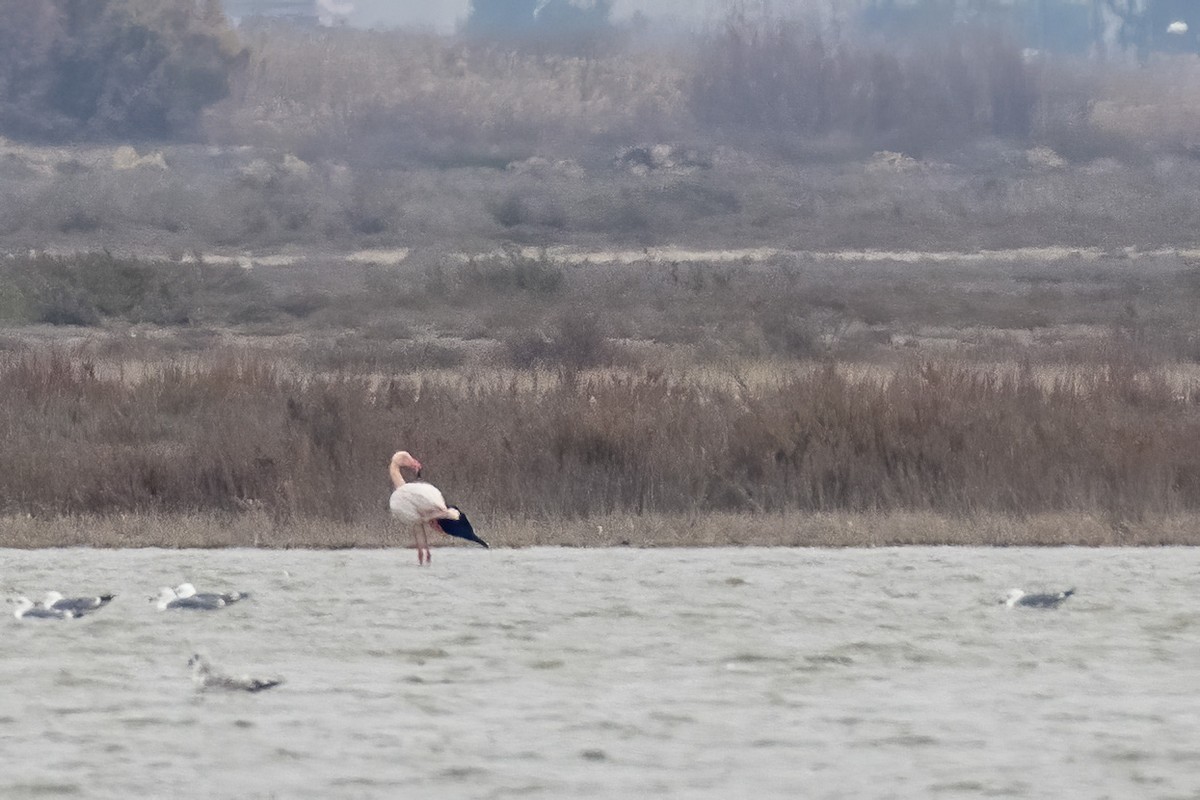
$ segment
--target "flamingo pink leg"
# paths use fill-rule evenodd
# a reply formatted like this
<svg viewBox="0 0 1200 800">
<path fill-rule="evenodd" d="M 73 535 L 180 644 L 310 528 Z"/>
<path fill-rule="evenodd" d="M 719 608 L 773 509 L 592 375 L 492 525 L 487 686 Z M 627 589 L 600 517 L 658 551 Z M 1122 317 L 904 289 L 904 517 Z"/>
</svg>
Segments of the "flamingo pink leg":
<svg viewBox="0 0 1200 800">
<path fill-rule="evenodd" d="M 420 523 L 414 530 L 414 534 L 415 546 L 417 550 L 419 564 L 426 565 L 431 564 L 431 555 L 428 543 L 428 540 L 424 525 Z"/>
<path fill-rule="evenodd" d="M 421 540 L 422 526 L 418 525 L 413 528 L 414 546 L 417 552 L 419 565 L 425 565 L 425 551 Z"/>
</svg>

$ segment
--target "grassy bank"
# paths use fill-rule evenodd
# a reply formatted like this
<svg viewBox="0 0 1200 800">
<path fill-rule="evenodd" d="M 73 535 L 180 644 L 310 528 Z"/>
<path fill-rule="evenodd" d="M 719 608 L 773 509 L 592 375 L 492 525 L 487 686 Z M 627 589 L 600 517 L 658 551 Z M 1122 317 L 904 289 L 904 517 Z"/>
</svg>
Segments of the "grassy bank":
<svg viewBox="0 0 1200 800">
<path fill-rule="evenodd" d="M 1200 515 L 1191 513 L 1116 522 L 1110 517 L 1084 513 L 1037 514 L 1025 517 L 997 514 L 950 516 L 924 512 L 755 514 L 711 513 L 694 516 L 659 515 L 606 515 L 584 520 L 548 519 L 477 518 L 479 529 L 493 547 L 565 546 L 570 547 L 707 547 L 735 546 L 804 547 L 970 546 L 1028 547 L 1053 546 L 1200 546 Z M 195 548 L 249 547 L 318 549 L 412 547 L 411 533 L 397 529 L 382 511 L 377 517 L 357 523 L 310 519 L 282 523 L 262 514 L 143 514 L 36 518 L 21 516 L 0 517 L 0 546 L 18 548 L 75 547 L 127 548 L 134 547 Z M 435 546 L 465 546 L 452 539 L 431 542 Z"/>
</svg>

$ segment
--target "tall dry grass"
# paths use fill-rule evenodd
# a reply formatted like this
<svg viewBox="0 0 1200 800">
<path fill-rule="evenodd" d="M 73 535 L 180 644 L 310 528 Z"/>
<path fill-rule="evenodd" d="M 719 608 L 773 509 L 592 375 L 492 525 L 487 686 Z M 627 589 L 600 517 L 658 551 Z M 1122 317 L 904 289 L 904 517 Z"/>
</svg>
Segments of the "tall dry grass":
<svg viewBox="0 0 1200 800">
<path fill-rule="evenodd" d="M 626 514 L 705 514 L 715 512 L 930 512 L 954 515 L 1078 512 L 1119 520 L 1192 512 L 1200 508 L 1200 406 L 1180 399 L 1165 375 L 1124 362 L 1047 380 L 1027 370 L 1002 373 L 964 367 L 948 360 L 915 361 L 891 373 L 859 373 L 833 365 L 751 385 L 638 374 L 566 372 L 550 385 L 464 379 L 456 384 L 415 375 L 307 374 L 286 371 L 260 356 L 228 356 L 145 365 L 135 374 L 107 374 L 88 359 L 50 348 L 6 355 L 0 363 L 0 444 L 7 464 L 0 474 L 0 514 L 258 513 L 279 521 L 321 519 L 350 523 L 379 518 L 389 490 L 385 467 L 389 453 L 403 446 L 423 458 L 429 478 L 482 518 L 581 518 Z"/>
</svg>

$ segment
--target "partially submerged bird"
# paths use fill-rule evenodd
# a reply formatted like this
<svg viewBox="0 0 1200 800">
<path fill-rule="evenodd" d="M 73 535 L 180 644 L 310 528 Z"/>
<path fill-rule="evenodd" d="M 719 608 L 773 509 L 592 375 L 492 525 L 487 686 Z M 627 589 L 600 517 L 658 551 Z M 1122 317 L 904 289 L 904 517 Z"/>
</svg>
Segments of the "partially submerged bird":
<svg viewBox="0 0 1200 800">
<path fill-rule="evenodd" d="M 195 654 L 189 658 L 188 663 L 192 670 L 192 680 L 197 690 L 213 690 L 244 691 L 254 693 L 280 685 L 284 680 L 278 677 L 262 678 L 247 676 L 229 676 L 216 671 L 207 658 L 200 654 Z"/>
<path fill-rule="evenodd" d="M 1018 606 L 1022 607 L 1045 608 L 1056 608 L 1076 592 L 1074 588 L 1057 593 L 1043 593 L 1029 594 L 1018 588 L 1012 588 L 1005 599 L 1000 602 L 1010 608 Z"/>
<path fill-rule="evenodd" d="M 249 596 L 243 592 L 220 593 L 197 593 L 193 585 L 186 582 L 173 589 L 169 587 L 162 587 L 156 604 L 159 610 L 175 609 L 192 610 L 212 610 L 222 608 Z"/>
<path fill-rule="evenodd" d="M 401 472 L 402 467 L 413 470 L 419 479 L 421 470 L 421 463 L 406 451 L 397 451 L 389 461 L 389 472 L 394 488 L 389 500 L 390 512 L 404 524 L 411 526 L 414 534 L 414 546 L 417 551 L 419 564 L 428 564 L 431 559 L 428 540 L 428 528 L 452 536 L 474 542 L 486 548 L 488 544 L 476 535 L 466 515 L 455 506 L 448 506 L 441 492 L 430 483 L 418 481 L 406 482 Z"/>
<path fill-rule="evenodd" d="M 66 609 L 56 609 L 36 604 L 24 595 L 14 601 L 16 605 L 14 616 L 18 619 L 30 618 L 35 619 L 67 619 L 81 617 L 85 612 Z"/>
<path fill-rule="evenodd" d="M 69 611 L 80 614 L 101 608 L 111 602 L 116 595 L 111 594 L 89 597 L 79 597 L 67 598 L 57 591 L 48 591 L 41 605 L 47 609 L 62 611 Z"/>
<path fill-rule="evenodd" d="M 197 593 L 194 585 L 189 582 L 184 582 L 175 588 L 176 594 L 182 598 L 197 598 L 206 602 L 220 602 L 226 605 L 248 598 L 250 593 L 237 591 L 224 593 Z"/>
</svg>

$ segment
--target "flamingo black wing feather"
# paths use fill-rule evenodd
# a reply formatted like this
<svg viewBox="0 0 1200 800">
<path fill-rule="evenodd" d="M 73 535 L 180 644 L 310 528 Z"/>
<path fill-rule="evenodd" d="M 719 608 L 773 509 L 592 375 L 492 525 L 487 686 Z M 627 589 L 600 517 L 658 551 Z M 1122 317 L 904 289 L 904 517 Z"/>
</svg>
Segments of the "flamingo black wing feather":
<svg viewBox="0 0 1200 800">
<path fill-rule="evenodd" d="M 448 535 L 474 542 L 485 548 L 490 547 L 487 543 L 476 535 L 467 517 L 461 510 L 454 506 L 449 506 L 459 512 L 459 519 L 455 520 L 445 519 L 437 519 L 436 523 L 442 531 Z"/>
</svg>

